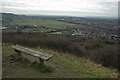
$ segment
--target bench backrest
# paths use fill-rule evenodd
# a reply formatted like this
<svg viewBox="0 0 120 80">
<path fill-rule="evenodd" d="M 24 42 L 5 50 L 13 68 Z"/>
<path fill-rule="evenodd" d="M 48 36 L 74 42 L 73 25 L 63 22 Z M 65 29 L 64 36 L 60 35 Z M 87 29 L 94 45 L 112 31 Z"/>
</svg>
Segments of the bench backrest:
<svg viewBox="0 0 120 80">
<path fill-rule="evenodd" d="M 24 52 L 28 54 L 39 58 L 43 60 L 47 60 L 46 61 L 50 59 L 52 56 L 52 55 L 44 53 L 43 53 L 29 49 L 30 48 L 27 48 L 17 45 L 11 47 L 19 51 Z"/>
</svg>

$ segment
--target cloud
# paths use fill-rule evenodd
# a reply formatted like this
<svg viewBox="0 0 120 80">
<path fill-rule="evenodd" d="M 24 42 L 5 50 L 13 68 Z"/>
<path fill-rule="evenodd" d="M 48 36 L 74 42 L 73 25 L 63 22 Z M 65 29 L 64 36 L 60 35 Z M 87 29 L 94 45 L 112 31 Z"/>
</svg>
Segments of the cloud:
<svg viewBox="0 0 120 80">
<path fill-rule="evenodd" d="M 69 15 L 74 15 L 76 14 L 75 12 L 78 12 L 77 15 L 81 16 L 84 14 L 81 15 L 80 12 L 83 13 L 85 13 L 85 15 L 89 15 L 89 13 L 92 13 L 98 15 L 106 15 L 108 14 L 110 16 L 117 16 L 117 8 L 118 8 L 117 6 L 118 0 L 2 0 L 3 6 L 5 12 L 12 12 L 17 13 L 22 12 L 24 15 L 27 11 L 28 12 L 32 14 L 36 12 L 38 12 L 40 14 L 41 11 L 41 15 L 43 11 L 50 11 L 50 12 L 54 11 L 54 14 L 58 14 L 57 12 L 61 11 L 62 14 L 64 14 L 64 13 L 62 12 L 71 11 L 72 13 L 68 13 L 66 14 L 65 12 L 66 16 L 67 14 Z M 74 14 L 73 13 L 73 12 L 74 11 Z"/>
</svg>

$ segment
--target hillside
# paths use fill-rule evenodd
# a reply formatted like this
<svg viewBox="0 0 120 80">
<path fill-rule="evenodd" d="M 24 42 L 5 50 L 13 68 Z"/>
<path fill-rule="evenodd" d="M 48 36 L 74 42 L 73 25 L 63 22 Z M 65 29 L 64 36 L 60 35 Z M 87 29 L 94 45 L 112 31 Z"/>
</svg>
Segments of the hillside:
<svg viewBox="0 0 120 80">
<path fill-rule="evenodd" d="M 23 61 L 15 61 L 12 63 L 10 63 L 10 55 L 16 54 L 12 48 L 11 49 L 12 44 L 3 44 L 3 77 L 6 78 L 42 78 L 46 77 L 51 78 L 51 77 L 60 78 L 66 78 L 64 77 L 71 78 L 87 78 L 85 77 L 90 78 L 116 78 L 118 74 L 117 71 L 112 69 L 106 68 L 98 64 L 96 64 L 86 59 L 79 57 L 77 57 L 71 54 L 57 52 L 52 50 L 37 48 L 30 48 L 32 49 L 46 53 L 52 54 L 53 56 L 54 57 L 47 62 L 45 62 L 46 65 L 51 67 L 53 71 L 51 72 L 43 72 L 39 71 L 39 68 L 36 68 L 31 65 L 32 63 L 28 61 L 29 62 Z"/>
<path fill-rule="evenodd" d="M 58 18 L 59 20 L 59 16 L 31 16 L 23 15 L 19 15 L 8 13 L 1 13 L 2 15 L 3 23 L 3 27 L 15 28 L 17 26 L 15 25 L 20 26 L 24 26 L 29 25 L 30 26 L 37 25 L 35 26 L 39 28 L 42 27 L 49 28 L 50 29 L 54 29 L 52 30 L 56 29 L 60 29 L 63 30 L 67 28 L 81 27 L 79 28 L 84 27 L 89 27 L 87 26 L 81 25 L 70 23 L 63 22 L 61 21 L 57 21 Z"/>
<path fill-rule="evenodd" d="M 33 16 L 18 15 L 12 14 L 4 13 L 2 14 L 3 18 L 3 26 L 12 27 L 10 26 L 14 27 L 16 25 L 22 26 L 27 25 L 36 25 L 37 27 L 44 26 L 48 28 L 55 29 L 65 29 L 67 27 L 77 26 L 78 25 L 63 22 L 57 21 L 54 19 L 53 18 L 55 17 L 47 17 L 47 20 L 45 16 L 44 17 L 38 16 L 37 17 Z"/>
</svg>

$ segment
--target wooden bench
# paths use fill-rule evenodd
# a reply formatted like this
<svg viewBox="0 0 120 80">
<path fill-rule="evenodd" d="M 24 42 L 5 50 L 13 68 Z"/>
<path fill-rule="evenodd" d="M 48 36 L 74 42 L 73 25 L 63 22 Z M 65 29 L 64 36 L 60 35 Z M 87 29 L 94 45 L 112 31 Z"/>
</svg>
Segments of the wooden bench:
<svg viewBox="0 0 120 80">
<path fill-rule="evenodd" d="M 33 56 L 39 58 L 41 64 L 44 64 L 44 61 L 48 61 L 52 56 L 52 55 L 44 53 L 43 53 L 36 51 L 32 50 L 28 48 L 23 47 L 18 45 L 15 45 L 11 47 L 19 54 L 17 55 L 21 55 L 21 52 L 23 52 Z"/>
</svg>

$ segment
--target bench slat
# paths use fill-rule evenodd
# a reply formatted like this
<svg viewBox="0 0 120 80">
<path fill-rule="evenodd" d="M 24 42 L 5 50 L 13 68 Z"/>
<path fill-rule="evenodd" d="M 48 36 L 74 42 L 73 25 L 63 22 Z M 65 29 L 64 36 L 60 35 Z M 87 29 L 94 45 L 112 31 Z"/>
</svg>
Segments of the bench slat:
<svg viewBox="0 0 120 80">
<path fill-rule="evenodd" d="M 28 48 L 27 48 L 17 45 L 14 46 L 11 47 L 15 49 L 16 49 L 16 50 L 24 52 L 36 57 L 40 58 L 47 61 L 47 59 L 48 61 L 50 57 L 51 59 L 52 55 L 47 54 L 36 51 L 32 50 Z"/>
</svg>

